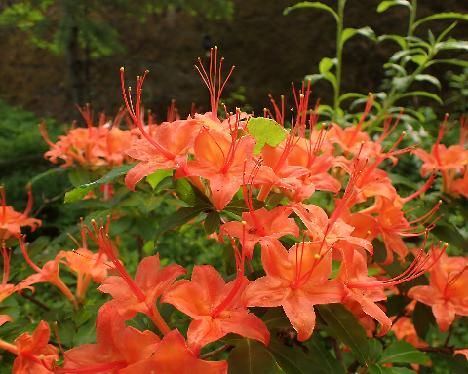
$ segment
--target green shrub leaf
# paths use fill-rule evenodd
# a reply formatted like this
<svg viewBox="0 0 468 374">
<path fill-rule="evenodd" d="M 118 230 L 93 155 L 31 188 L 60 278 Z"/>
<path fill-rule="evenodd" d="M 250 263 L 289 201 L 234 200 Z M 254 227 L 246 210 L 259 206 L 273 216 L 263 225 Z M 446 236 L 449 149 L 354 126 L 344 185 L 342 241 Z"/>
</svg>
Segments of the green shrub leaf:
<svg viewBox="0 0 468 374">
<path fill-rule="evenodd" d="M 250 133 L 255 139 L 256 143 L 254 151 L 257 155 L 261 150 L 265 144 L 267 144 L 273 147 L 277 146 L 285 139 L 287 135 L 287 131 L 280 125 L 275 121 L 271 119 L 258 117 L 259 118 L 251 118 L 248 122 L 247 126 Z"/>
</svg>

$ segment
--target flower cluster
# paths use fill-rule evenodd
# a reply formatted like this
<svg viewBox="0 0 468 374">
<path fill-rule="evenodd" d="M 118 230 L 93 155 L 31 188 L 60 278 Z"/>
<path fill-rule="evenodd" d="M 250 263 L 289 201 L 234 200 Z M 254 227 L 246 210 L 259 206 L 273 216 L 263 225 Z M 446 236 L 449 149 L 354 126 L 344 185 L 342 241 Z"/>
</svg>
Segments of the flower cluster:
<svg viewBox="0 0 468 374">
<path fill-rule="evenodd" d="M 89 105 L 79 109 L 88 127 L 84 128 L 75 126 L 65 135 L 61 135 L 56 143 L 52 142 L 49 137 L 44 122 L 40 126 L 40 130 L 43 137 L 51 149 L 45 153 L 44 157 L 54 163 L 58 163 L 59 158 L 65 162 L 61 166 L 65 168 L 77 165 L 87 168 L 94 169 L 100 167 L 107 167 L 118 166 L 126 162 L 129 158 L 126 151 L 131 144 L 136 135 L 129 130 L 122 130 L 118 127 L 126 115 L 124 110 L 120 110 L 113 120 L 109 119 L 101 112 L 97 125 L 94 124 L 94 115 Z"/>
<path fill-rule="evenodd" d="M 82 345 L 63 352 L 63 365 L 58 367 L 58 350 L 48 343 L 50 329 L 43 320 L 32 335 L 23 334 L 12 344 L 0 340 L 0 347 L 16 355 L 15 372 L 104 373 L 227 373 L 227 361 L 204 360 L 201 352 L 231 333 L 269 345 L 270 330 L 253 308 L 282 308 L 300 342 L 308 340 L 316 328 L 316 305 L 339 303 L 344 305 L 362 324 L 370 336 L 387 334 L 393 326 L 383 304 L 389 295 L 398 293 L 397 285 L 411 281 L 429 272 L 430 284 L 412 287 L 407 294 L 410 298 L 431 306 L 441 330 L 446 331 L 456 316 L 468 316 L 468 307 L 465 290 L 468 285 L 467 258 L 446 255 L 447 244 L 435 243 L 425 252 L 429 231 L 435 226 L 441 201 L 416 218 L 409 218 L 407 204 L 426 192 L 433 184 L 438 169 L 442 171 L 448 192 L 467 195 L 466 187 L 453 176 L 468 164 L 464 141 L 466 126 L 462 127 L 461 144 L 448 149 L 440 144 L 444 130 L 440 133 L 431 157 L 414 146 L 398 149 L 406 134 L 395 136 L 399 118 L 387 118 L 379 137 L 371 137 L 367 131 L 373 97 L 369 97 L 364 112 L 357 123 L 344 128 L 336 124 L 319 124 L 317 111 L 309 110 L 310 86 L 303 84 L 299 91 L 294 91 L 295 115 L 289 130 L 285 121 L 284 101 L 279 106 L 272 98 L 273 112 L 265 110 L 264 117 L 255 117 L 241 111 L 218 113 L 220 97 L 227 80 L 222 80 L 222 62 L 213 49 L 208 70 L 200 63 L 198 69 L 211 94 L 211 112 L 194 114 L 182 121 L 173 107 L 169 114 L 170 120 L 159 125 L 143 124 L 141 93 L 147 72 L 137 78 L 135 98 L 126 90 L 123 67 L 121 73 L 123 96 L 133 129 L 128 135 L 116 136 L 118 145 L 109 146 L 109 136 L 117 126 L 93 126 L 89 110 L 83 112 L 88 121 L 88 129 L 75 129 L 56 143 L 46 154 L 52 161 L 63 158 L 68 166 L 74 162 L 89 167 L 120 164 L 129 158 L 138 163 L 126 174 L 125 183 L 132 192 L 149 175 L 160 170 L 171 170 L 175 179 L 185 178 L 210 205 L 208 209 L 220 220 L 215 236 L 218 241 L 231 243 L 235 264 L 235 276 L 228 281 L 211 265 L 195 265 L 188 280 L 185 268 L 175 264 L 162 266 L 158 254 L 142 258 L 133 277 L 127 270 L 108 234 L 109 220 L 101 226 L 93 220 L 91 229 L 81 224 L 82 239 L 75 251 L 62 251 L 40 269 L 29 257 L 24 240 L 20 238 L 20 247 L 26 261 L 35 273 L 18 284 L 19 290 L 40 282 L 51 282 L 78 309 L 92 280 L 98 284 L 98 290 L 112 298 L 99 309 L 96 327 L 96 343 Z M 400 154 L 412 152 L 424 160 L 423 172 L 433 172 L 415 192 L 407 196 L 399 195 L 383 165 L 397 163 Z M 160 310 L 161 304 L 170 304 L 191 320 L 185 336 L 165 320 Z M 395 333 L 421 347 L 408 320 L 402 318 L 394 328 Z M 152 321 L 158 333 L 126 325 L 139 313 Z M 77 277 L 75 294 L 59 277 L 59 265 L 65 265 Z M 8 282 L 9 253 L 3 248 L 5 273 L 2 296 L 17 291 Z M 404 264 L 408 259 L 410 264 L 397 275 L 389 276 L 384 267 L 392 263 Z M 372 259 L 376 240 L 383 243 L 385 258 L 381 264 Z M 319 190 L 329 198 L 330 204 L 316 205 Z M 258 272 L 249 272 L 255 258 L 259 259 Z M 95 253 L 88 245 L 88 238 L 99 249 Z M 412 238 L 417 246 L 409 246 L 405 238 Z M 231 210 L 234 201 L 241 212 Z M 0 321 L 6 322 L 10 317 L 2 316 Z"/>
</svg>

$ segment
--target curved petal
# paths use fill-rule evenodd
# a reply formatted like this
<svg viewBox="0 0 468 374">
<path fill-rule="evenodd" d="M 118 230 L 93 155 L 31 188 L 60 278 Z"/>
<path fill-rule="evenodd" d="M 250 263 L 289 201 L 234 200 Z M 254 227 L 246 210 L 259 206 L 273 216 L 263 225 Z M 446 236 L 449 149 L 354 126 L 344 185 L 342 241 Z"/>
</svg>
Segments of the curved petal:
<svg viewBox="0 0 468 374">
<path fill-rule="evenodd" d="M 276 307 L 281 305 L 283 300 L 289 292 L 289 287 L 284 284 L 281 280 L 282 279 L 267 276 L 256 279 L 248 285 L 243 295 L 243 298 L 247 306 L 251 307 L 255 306 L 262 307 Z"/>
<path fill-rule="evenodd" d="M 283 301 L 283 307 L 286 314 L 292 325 L 298 334 L 297 339 L 300 341 L 304 341 L 310 338 L 314 330 L 316 317 L 313 305 L 308 299 L 299 289 L 294 292 L 287 299 Z"/>
<path fill-rule="evenodd" d="M 232 312 L 228 312 L 226 316 L 220 315 L 220 328 L 226 333 L 235 333 L 250 339 L 254 339 L 259 341 L 268 346 L 270 335 L 268 329 L 262 320 L 245 310 L 239 310 Z"/>
<path fill-rule="evenodd" d="M 441 331 L 444 332 L 448 331 L 449 328 L 455 317 L 455 310 L 448 301 L 444 303 L 437 303 L 432 306 L 432 310 L 435 317 L 438 325 Z"/>
</svg>

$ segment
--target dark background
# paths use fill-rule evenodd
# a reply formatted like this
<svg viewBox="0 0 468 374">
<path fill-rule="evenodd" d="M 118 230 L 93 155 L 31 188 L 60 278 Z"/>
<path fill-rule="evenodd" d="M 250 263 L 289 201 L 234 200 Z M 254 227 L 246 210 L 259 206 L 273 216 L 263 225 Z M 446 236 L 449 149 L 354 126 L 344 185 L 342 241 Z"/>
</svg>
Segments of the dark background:
<svg viewBox="0 0 468 374">
<path fill-rule="evenodd" d="M 278 95 L 290 92 L 291 82 L 299 82 L 307 74 L 316 73 L 318 63 L 323 56 L 334 56 L 335 23 L 327 13 L 317 10 L 300 10 L 283 17 L 283 10 L 297 1 L 288 0 L 235 0 L 232 19 L 209 20 L 199 15 L 192 16 L 181 10 L 150 15 L 142 22 L 124 12 L 114 9 L 110 3 L 104 1 L 99 16 L 118 31 L 122 51 L 109 56 L 80 60 L 81 104 L 89 102 L 98 110 L 104 110 L 111 115 L 122 103 L 119 86 L 119 68 L 125 65 L 129 82 L 133 84 L 133 78 L 147 68 L 151 71 L 144 89 L 145 106 L 154 110 L 162 118 L 171 99 L 175 98 L 181 114 L 186 116 L 193 101 L 203 110 L 208 110 L 208 94 L 193 66 L 197 57 L 205 56 L 208 36 L 226 58 L 226 69 L 232 64 L 237 66 L 223 97 L 229 97 L 236 93 L 242 95 L 228 103 L 235 105 L 248 105 L 258 112 L 268 105 L 267 93 Z M 0 99 L 34 112 L 41 117 L 53 117 L 61 121 L 79 118 L 78 113 L 73 109 L 77 96 L 73 94 L 64 56 L 57 56 L 28 42 L 24 31 L 8 27 L 0 27 Z M 388 42 L 377 44 L 359 36 L 350 40 L 344 49 L 343 62 L 343 92 L 376 92 L 383 77 L 382 65 L 395 50 L 394 45 Z M 346 6 L 345 27 L 371 26 L 377 34 L 405 34 L 408 20 L 407 10 L 402 7 L 395 7 L 382 14 L 376 12 L 378 1 L 366 0 L 349 0 Z M 418 18 L 440 12 L 466 12 L 468 2 L 449 0 L 427 0 L 418 2 Z M 320 97 L 324 103 L 330 103 L 330 88 L 322 82 L 314 85 L 314 98 Z M 467 36 L 466 23 L 458 25 L 453 35 L 462 38 Z M 427 23 L 435 33 L 450 21 Z M 446 67 L 440 65 L 437 76 L 444 75 Z M 333 7 L 336 1 L 324 1 Z M 427 29 L 422 27 L 420 32 L 425 33 Z"/>
</svg>

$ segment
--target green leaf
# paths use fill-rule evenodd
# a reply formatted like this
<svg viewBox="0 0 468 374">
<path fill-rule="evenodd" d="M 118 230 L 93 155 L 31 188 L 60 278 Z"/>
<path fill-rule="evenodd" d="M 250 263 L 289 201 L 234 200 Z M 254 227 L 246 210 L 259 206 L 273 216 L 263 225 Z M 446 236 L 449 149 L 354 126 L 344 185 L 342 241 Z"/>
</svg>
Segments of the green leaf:
<svg viewBox="0 0 468 374">
<path fill-rule="evenodd" d="M 306 75 L 304 78 L 305 81 L 310 81 L 312 84 L 322 79 L 324 79 L 323 75 L 319 74 L 308 74 L 310 75 Z"/>
<path fill-rule="evenodd" d="M 220 216 L 218 212 L 216 211 L 210 211 L 212 212 L 208 213 L 207 217 L 205 218 L 204 225 L 205 230 L 208 235 L 213 233 L 215 232 L 219 229 L 220 223 Z"/>
<path fill-rule="evenodd" d="M 364 329 L 350 312 L 341 305 L 337 304 L 330 304 L 328 305 L 321 305 L 317 307 L 320 316 L 326 323 L 326 328 L 330 331 L 331 335 L 337 338 L 352 349 L 354 356 L 362 363 L 367 363 L 369 356 L 368 339 Z"/>
<path fill-rule="evenodd" d="M 468 41 L 460 41 L 451 40 L 443 42 L 437 43 L 436 48 L 440 50 L 459 50 L 468 51 Z"/>
<path fill-rule="evenodd" d="M 73 187 L 78 187 L 88 183 L 93 179 L 92 174 L 89 170 L 79 167 L 75 168 L 69 169 L 68 176 L 68 178 Z"/>
<path fill-rule="evenodd" d="M 131 169 L 136 165 L 134 164 L 130 164 L 114 168 L 105 175 L 97 180 L 93 182 L 82 185 L 72 190 L 65 193 L 64 203 L 71 203 L 79 201 L 97 186 L 111 182 L 118 177 L 123 175 L 127 173 Z"/>
<path fill-rule="evenodd" d="M 171 169 L 160 169 L 162 170 L 158 170 L 151 174 L 146 177 L 146 181 L 150 184 L 153 190 L 158 186 L 161 181 L 167 177 L 171 177 L 173 174 L 173 170 Z"/>
<path fill-rule="evenodd" d="M 194 207 L 183 207 L 179 209 L 171 215 L 160 220 L 158 226 L 155 231 L 155 235 L 159 235 L 165 232 L 170 230 L 175 229 L 191 220 L 196 217 L 203 211 L 207 208 L 204 206 L 196 206 Z"/>
<path fill-rule="evenodd" d="M 420 66 L 427 62 L 427 56 L 425 55 L 414 55 L 416 56 L 411 56 L 411 61 L 413 61 L 415 63 Z"/>
<path fill-rule="evenodd" d="M 259 118 L 251 118 L 247 124 L 249 133 L 255 138 L 256 142 L 254 152 L 256 154 L 260 153 L 261 150 L 265 144 L 275 147 L 281 143 L 286 137 L 288 132 L 280 125 L 275 121 L 271 119 L 258 117 Z"/>
<path fill-rule="evenodd" d="M 330 71 L 334 64 L 334 60 L 333 59 L 328 57 L 323 57 L 325 58 L 322 58 L 319 64 L 319 72 L 324 75 L 326 73 Z"/>
<path fill-rule="evenodd" d="M 463 250 L 468 247 L 468 240 L 465 239 L 456 227 L 446 224 L 439 224 L 430 232 L 433 234 L 439 239 Z"/>
<path fill-rule="evenodd" d="M 393 343 L 388 347 L 384 351 L 378 363 L 408 363 L 427 364 L 430 360 L 428 356 L 424 353 L 419 351 L 415 348 L 409 343 L 402 340 L 400 340 Z"/>
<path fill-rule="evenodd" d="M 443 102 L 441 98 L 437 94 L 433 94 L 428 92 L 422 91 L 412 91 L 414 92 L 404 93 L 406 94 L 397 95 L 397 98 L 400 99 L 405 97 L 420 96 L 427 97 L 432 99 L 436 101 L 440 104 L 443 105 Z"/>
<path fill-rule="evenodd" d="M 377 41 L 380 42 L 388 40 L 397 43 L 400 47 L 401 48 L 405 48 L 406 46 L 406 39 L 403 37 L 399 35 L 393 34 L 387 34 L 377 37 Z"/>
<path fill-rule="evenodd" d="M 261 344 L 253 340 L 247 339 L 235 340 L 235 348 L 230 353 L 228 358 L 229 372 L 231 374 L 275 374 L 284 373 L 270 352 Z"/>
<path fill-rule="evenodd" d="M 324 374 L 336 374 L 345 373 L 344 369 L 340 364 L 322 345 L 318 338 L 314 337 L 306 343 L 301 346 L 295 345 L 288 345 L 278 339 L 272 339 L 267 348 L 273 355 L 280 367 L 288 374 L 307 374 L 311 373 Z"/>
<path fill-rule="evenodd" d="M 428 66 L 435 64 L 449 64 L 463 67 L 468 68 L 468 61 L 454 58 L 452 59 L 435 59 L 431 60 L 428 64 Z"/>
<path fill-rule="evenodd" d="M 380 2 L 377 8 L 377 12 L 380 13 L 382 13 L 389 9 L 390 7 L 399 6 L 405 6 L 409 8 L 411 8 L 411 4 L 409 1 L 405 0 L 392 0 L 388 1 L 384 1 Z"/>
<path fill-rule="evenodd" d="M 353 28 L 345 28 L 342 33 L 340 43 L 341 41 L 341 45 L 344 45 L 347 40 L 358 34 L 368 38 L 374 41 L 376 40 L 376 37 L 374 31 L 368 26 L 357 29 Z"/>
<path fill-rule="evenodd" d="M 414 30 L 419 26 L 424 23 L 429 21 L 436 20 L 454 19 L 463 20 L 468 20 L 468 14 L 463 14 L 452 12 L 443 12 L 445 13 L 440 13 L 417 20 L 413 25 L 413 30 Z"/>
<path fill-rule="evenodd" d="M 431 324 L 435 324 L 435 319 L 433 315 L 430 307 L 424 304 L 417 302 L 414 309 L 412 316 L 412 321 L 415 328 L 417 334 L 422 340 L 426 339 L 426 336 L 429 330 Z"/>
<path fill-rule="evenodd" d="M 176 180 L 175 184 L 175 188 L 177 195 L 181 200 L 189 205 L 193 205 L 192 206 L 196 205 L 197 201 L 197 195 L 195 189 L 191 184 L 186 178 L 181 178 Z"/>
<path fill-rule="evenodd" d="M 283 13 L 283 15 L 287 15 L 293 11 L 299 9 L 306 9 L 311 8 L 323 10 L 327 12 L 332 15 L 337 23 L 339 20 L 339 18 L 336 12 L 329 6 L 320 2 L 315 2 L 303 1 L 285 9 Z"/>
<path fill-rule="evenodd" d="M 439 88 L 440 91 L 441 87 L 441 84 L 439 80 L 435 77 L 431 75 L 427 74 L 417 74 L 414 79 L 417 81 L 423 81 L 428 82 Z"/>
<path fill-rule="evenodd" d="M 369 368 L 369 374 L 416 374 L 416 372 L 410 369 L 402 367 L 383 367 L 379 365 L 375 364 L 372 364 Z"/>
</svg>

